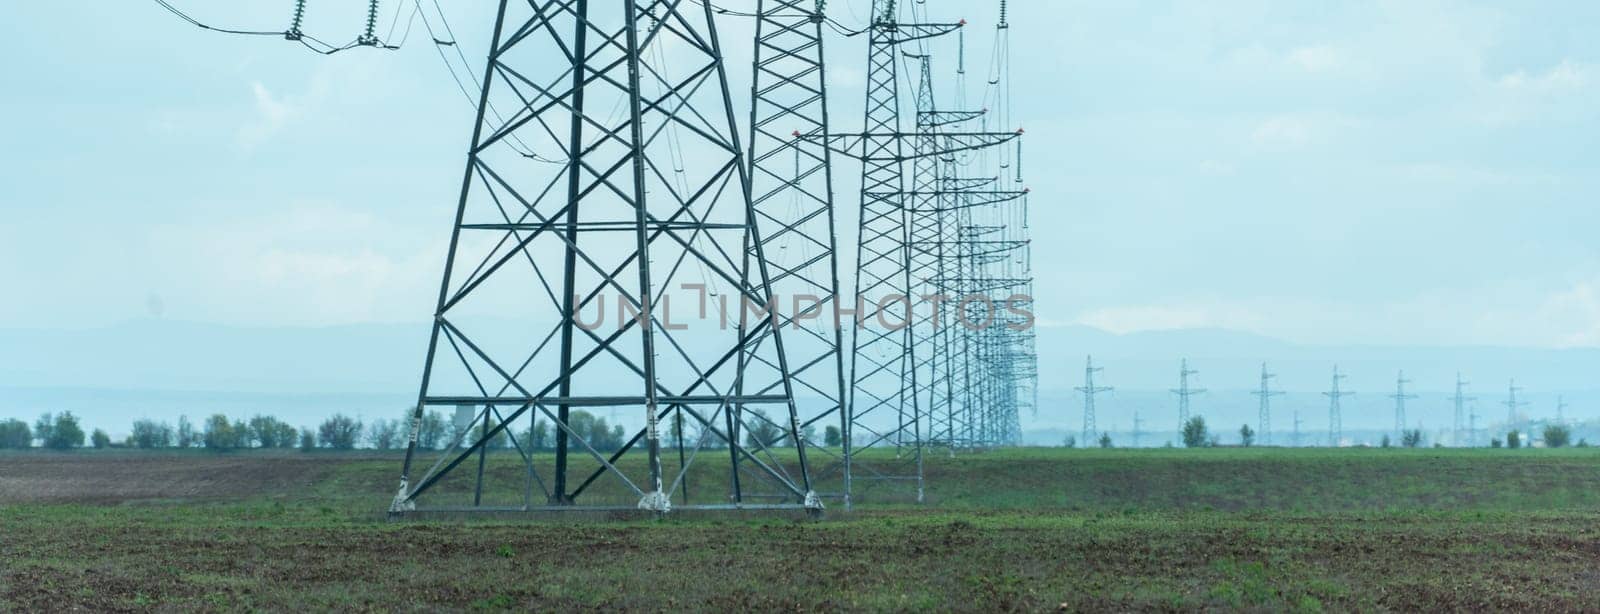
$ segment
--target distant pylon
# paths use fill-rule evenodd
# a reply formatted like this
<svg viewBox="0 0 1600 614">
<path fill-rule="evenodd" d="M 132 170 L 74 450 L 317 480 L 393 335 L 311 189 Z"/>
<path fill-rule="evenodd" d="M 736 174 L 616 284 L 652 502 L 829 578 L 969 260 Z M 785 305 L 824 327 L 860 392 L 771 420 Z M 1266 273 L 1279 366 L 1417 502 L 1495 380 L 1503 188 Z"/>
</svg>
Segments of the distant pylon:
<svg viewBox="0 0 1600 614">
<path fill-rule="evenodd" d="M 1517 421 L 1517 409 L 1528 405 L 1528 401 L 1519 401 L 1516 395 L 1524 389 L 1517 386 L 1513 378 L 1508 385 L 1508 399 L 1501 404 L 1508 406 L 1508 412 L 1507 431 L 1513 429 Z"/>
<path fill-rule="evenodd" d="M 1564 411 L 1569 405 L 1564 400 L 1564 396 L 1558 396 L 1556 407 L 1556 422 L 1558 425 L 1565 424 Z"/>
<path fill-rule="evenodd" d="M 1400 371 L 1397 377 L 1395 394 L 1389 396 L 1395 400 L 1395 430 L 1398 437 L 1404 437 L 1404 432 L 1406 427 L 1405 400 L 1420 398 L 1414 394 L 1408 394 L 1405 390 L 1405 385 L 1412 381 L 1405 379 L 1403 371 Z"/>
<path fill-rule="evenodd" d="M 1100 393 L 1114 391 L 1113 387 L 1097 387 L 1094 382 L 1094 374 L 1104 370 L 1093 366 L 1092 355 L 1086 360 L 1085 379 L 1085 385 L 1075 389 L 1084 394 L 1084 409 L 1082 437 L 1085 445 L 1089 445 L 1092 436 L 1097 433 L 1095 406 L 1095 397 Z"/>
<path fill-rule="evenodd" d="M 1466 417 L 1466 402 L 1476 400 L 1476 397 L 1465 396 L 1464 391 L 1469 382 L 1465 381 L 1458 371 L 1456 380 L 1455 393 L 1452 398 L 1454 406 L 1454 444 L 1459 447 L 1471 445 L 1472 432 L 1463 433 L 1463 428 Z"/>
<path fill-rule="evenodd" d="M 1356 393 L 1340 390 L 1340 383 L 1347 377 L 1340 374 L 1337 366 L 1335 365 L 1332 378 L 1331 390 L 1322 394 L 1330 398 L 1329 417 L 1329 446 L 1338 447 L 1342 439 L 1342 428 L 1341 399 L 1346 396 L 1352 396 Z"/>
<path fill-rule="evenodd" d="M 1197 375 L 1200 371 L 1190 369 L 1187 364 L 1187 359 L 1182 359 L 1180 369 L 1180 383 L 1177 389 L 1170 390 L 1179 397 L 1178 413 L 1179 423 L 1178 427 L 1180 434 L 1190 418 L 1190 396 L 1206 393 L 1206 388 L 1189 388 L 1189 376 Z"/>
<path fill-rule="evenodd" d="M 1140 419 L 1137 409 L 1133 413 L 1133 429 L 1131 434 L 1132 448 L 1138 448 L 1142 433 L 1141 428 L 1144 421 Z"/>
<path fill-rule="evenodd" d="M 1258 396 L 1260 401 L 1258 421 L 1259 419 L 1258 435 L 1261 439 L 1262 445 L 1270 445 L 1271 441 L 1270 398 L 1274 396 L 1280 396 L 1286 393 L 1282 391 L 1274 391 L 1270 389 L 1270 381 L 1277 376 L 1269 372 L 1266 363 L 1263 363 L 1261 372 L 1260 389 L 1251 393 Z"/>
<path fill-rule="evenodd" d="M 1300 429 L 1302 422 L 1298 408 L 1293 413 L 1293 446 L 1298 447 L 1301 445 L 1301 429 Z"/>
</svg>

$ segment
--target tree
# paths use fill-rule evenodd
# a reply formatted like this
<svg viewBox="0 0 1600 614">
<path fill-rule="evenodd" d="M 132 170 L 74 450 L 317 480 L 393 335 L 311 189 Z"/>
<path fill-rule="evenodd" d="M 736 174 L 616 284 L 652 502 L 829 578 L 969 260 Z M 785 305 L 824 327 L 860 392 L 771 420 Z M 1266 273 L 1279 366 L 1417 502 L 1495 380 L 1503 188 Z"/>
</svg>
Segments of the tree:
<svg viewBox="0 0 1600 614">
<path fill-rule="evenodd" d="M 1071 449 L 1076 447 L 1077 443 L 1075 436 L 1071 435 L 1066 435 L 1063 441 L 1063 447 Z"/>
<path fill-rule="evenodd" d="M 314 450 L 317 446 L 315 432 L 309 428 L 301 428 L 299 434 L 299 448 L 303 451 L 307 451 Z"/>
<path fill-rule="evenodd" d="M 1380 448 L 1390 448 L 1392 445 L 1392 441 L 1388 434 L 1384 434 L 1380 441 Z"/>
<path fill-rule="evenodd" d="M 1521 440 L 1520 433 L 1514 429 L 1513 431 L 1509 432 L 1506 439 L 1506 444 L 1509 449 L 1517 449 L 1521 447 Z"/>
<path fill-rule="evenodd" d="M 447 432 L 447 426 L 442 415 L 436 411 L 428 411 L 423 414 L 417 433 L 418 447 L 425 449 L 439 449 Z"/>
<path fill-rule="evenodd" d="M 1416 448 L 1421 446 L 1423 441 L 1423 434 L 1420 428 L 1402 431 L 1402 446 L 1408 448 Z"/>
<path fill-rule="evenodd" d="M 107 433 L 101 429 L 96 428 L 93 432 L 91 438 L 91 442 L 94 448 L 99 449 L 105 449 L 111 447 L 111 439 Z"/>
<path fill-rule="evenodd" d="M 338 450 L 350 450 L 355 448 L 363 430 L 363 426 L 360 421 L 341 414 L 336 414 L 323 422 L 318 429 L 318 440 L 321 446 Z"/>
<path fill-rule="evenodd" d="M 47 447 L 52 435 L 55 420 L 54 413 L 43 413 L 36 422 L 33 431 L 36 438 L 40 441 L 40 445 Z"/>
<path fill-rule="evenodd" d="M 258 415 L 250 419 L 247 427 L 249 439 L 254 441 L 260 448 L 288 448 L 295 445 L 297 433 L 295 428 L 274 417 Z"/>
<path fill-rule="evenodd" d="M 1185 446 L 1191 448 L 1207 447 L 1209 438 L 1207 427 L 1203 417 L 1199 416 L 1194 416 L 1184 423 L 1182 430 L 1182 438 Z"/>
<path fill-rule="evenodd" d="M 1102 434 L 1098 441 L 1099 447 L 1103 449 L 1109 449 L 1113 447 L 1113 442 L 1108 433 L 1102 433 Z"/>
<path fill-rule="evenodd" d="M 1553 448 L 1560 448 L 1569 445 L 1571 437 L 1571 432 L 1570 428 L 1564 425 L 1554 424 L 1544 426 L 1543 433 L 1543 437 L 1546 447 Z"/>
<path fill-rule="evenodd" d="M 1497 449 L 1503 447 L 1502 441 L 1498 438 L 1491 438 L 1490 445 L 1491 443 L 1491 448 L 1495 448 Z"/>
<path fill-rule="evenodd" d="M 399 422 L 395 420 L 386 420 L 380 419 L 374 421 L 369 428 L 368 437 L 368 443 L 374 448 L 380 450 L 389 450 L 394 448 L 400 441 L 399 429 Z"/>
<path fill-rule="evenodd" d="M 839 426 L 830 425 L 825 427 L 824 432 L 824 445 L 827 447 L 838 447 L 842 446 L 842 432 Z"/>
<path fill-rule="evenodd" d="M 485 444 L 486 448 L 492 450 L 510 447 L 509 428 L 503 429 L 496 433 L 492 439 Z M 497 424 L 492 420 L 486 423 L 480 420 L 477 427 L 474 431 L 474 436 L 469 440 L 462 443 L 469 446 L 476 443 L 480 439 L 484 438 L 489 432 L 493 431 Z"/>
<path fill-rule="evenodd" d="M 538 450 L 546 449 L 550 446 L 551 440 L 551 424 L 544 420 L 536 419 L 530 430 L 528 438 L 533 449 Z"/>
<path fill-rule="evenodd" d="M 1256 432 L 1247 424 L 1243 424 L 1239 432 L 1241 437 L 1241 443 L 1243 447 L 1250 447 L 1253 445 Z"/>
<path fill-rule="evenodd" d="M 83 446 L 86 438 L 77 418 L 70 412 L 63 412 L 57 415 L 47 413 L 42 415 L 34 430 L 35 436 L 40 439 L 44 447 L 57 450 L 64 450 Z"/>
<path fill-rule="evenodd" d="M 14 419 L 4 420 L 0 422 L 0 449 L 24 449 L 32 447 L 33 431 L 25 421 Z"/>
<path fill-rule="evenodd" d="M 128 440 L 130 445 L 142 449 L 165 448 L 172 446 L 173 432 L 171 426 L 165 423 L 160 423 L 147 419 L 134 421 L 131 433 Z"/>
<path fill-rule="evenodd" d="M 240 448 L 239 444 L 241 437 L 237 432 L 234 424 L 224 414 L 214 414 L 206 420 L 202 437 L 204 447 L 216 450 L 228 450 Z"/>
<path fill-rule="evenodd" d="M 746 437 L 746 447 L 752 449 L 771 447 L 786 437 L 786 433 L 770 420 L 766 412 L 760 409 L 749 409 L 744 411 L 749 417 L 742 422 Z"/>
<path fill-rule="evenodd" d="M 176 435 L 176 447 L 185 449 L 193 447 L 197 442 L 197 438 L 192 425 L 186 415 L 180 415 Z"/>
</svg>

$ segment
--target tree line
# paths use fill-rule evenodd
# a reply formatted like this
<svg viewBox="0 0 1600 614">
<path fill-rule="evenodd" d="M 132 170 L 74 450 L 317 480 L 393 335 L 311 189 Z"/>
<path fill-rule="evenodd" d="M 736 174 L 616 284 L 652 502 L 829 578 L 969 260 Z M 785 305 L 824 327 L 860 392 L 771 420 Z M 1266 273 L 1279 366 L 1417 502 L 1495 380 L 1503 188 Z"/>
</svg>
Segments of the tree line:
<svg viewBox="0 0 1600 614">
<path fill-rule="evenodd" d="M 214 414 L 195 424 L 187 415 L 179 417 L 176 424 L 142 418 L 132 423 L 130 434 L 118 442 L 100 428 L 87 433 L 80 419 L 71 412 L 44 413 L 31 425 L 20 419 L 0 420 L 0 449 L 42 448 L 64 451 L 89 446 L 97 448 L 241 450 L 252 449 L 352 450 L 359 448 L 387 450 L 404 448 L 410 443 L 412 412 L 408 410 L 400 419 L 377 419 L 369 422 L 337 413 L 314 427 L 295 427 L 273 416 L 259 414 L 247 419 L 235 419 L 223 414 Z M 475 419 L 459 423 L 436 411 L 427 411 L 416 426 L 417 447 L 434 451 L 454 445 L 468 446 L 495 430 L 499 420 L 475 413 Z M 567 417 L 567 431 L 582 437 L 595 451 L 612 452 L 628 444 L 631 437 L 626 427 L 582 410 L 572 410 Z M 500 428 L 486 445 L 490 448 L 550 449 L 555 446 L 556 430 L 551 422 L 541 417 L 522 429 Z M 792 447 L 788 431 L 759 410 L 747 410 L 751 415 L 743 421 L 742 434 L 747 447 Z M 666 445 L 722 447 L 722 435 L 710 434 L 695 420 L 685 420 L 677 412 L 664 426 Z M 827 426 L 823 435 L 823 445 L 838 446 L 842 438 L 838 426 Z M 815 442 L 814 428 L 806 428 L 803 438 Z"/>
</svg>

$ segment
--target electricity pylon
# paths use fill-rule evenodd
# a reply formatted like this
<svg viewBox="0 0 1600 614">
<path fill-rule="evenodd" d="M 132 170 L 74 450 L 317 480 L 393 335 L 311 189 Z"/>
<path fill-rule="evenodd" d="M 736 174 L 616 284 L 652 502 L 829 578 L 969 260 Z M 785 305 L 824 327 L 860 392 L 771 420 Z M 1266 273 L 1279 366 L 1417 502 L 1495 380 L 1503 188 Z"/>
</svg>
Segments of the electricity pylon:
<svg viewBox="0 0 1600 614">
<path fill-rule="evenodd" d="M 1463 434 L 1466 417 L 1466 404 L 1470 401 L 1475 401 L 1476 397 L 1465 396 L 1465 388 L 1468 384 L 1458 371 L 1456 379 L 1455 392 L 1451 398 L 1454 406 L 1454 444 L 1459 447 L 1471 445 L 1474 433 L 1470 431 Z"/>
<path fill-rule="evenodd" d="M 426 507 L 451 510 L 640 509 L 662 514 L 674 508 L 789 507 L 820 511 L 823 504 L 812 489 L 806 446 L 778 458 L 765 441 L 743 442 L 739 434 L 754 425 L 782 430 L 790 442 L 802 439 L 788 360 L 776 318 L 750 315 L 773 312 L 770 276 L 761 229 L 753 223 L 750 183 L 711 5 L 614 0 L 525 3 L 500 0 L 492 36 L 406 458 L 391 513 L 404 514 Z M 711 504 L 692 503 L 680 488 L 699 454 L 688 456 L 668 474 L 660 440 L 660 419 L 679 416 L 698 427 L 697 453 L 712 443 L 727 449 L 731 463 L 708 473 L 723 476 L 724 495 Z M 701 326 L 690 344 L 670 315 L 671 295 L 691 281 L 714 285 L 740 302 L 737 327 Z M 467 428 L 425 473 L 412 475 L 420 426 L 427 408 L 467 406 Z M 611 452 L 597 434 L 580 429 L 579 412 L 607 408 L 635 409 L 642 425 Z M 555 427 L 554 466 L 541 469 L 516 421 L 535 428 L 538 415 Z M 588 324 L 584 311 L 597 308 L 603 321 L 608 296 L 628 315 L 609 327 Z M 510 143 L 515 140 L 549 154 L 532 161 Z M 490 446 L 508 438 L 517 455 L 489 455 Z M 488 316 L 508 308 L 519 314 L 515 324 Z M 707 488 L 706 472 L 696 473 L 696 493 Z M 465 501 L 458 506 L 435 506 L 434 501 Z M 485 110 L 514 110 L 503 117 Z"/>
<path fill-rule="evenodd" d="M 840 498 L 849 510 L 852 442 L 846 390 L 842 327 L 836 316 L 841 306 L 833 174 L 833 153 L 825 141 L 830 129 L 828 87 L 824 57 L 824 0 L 758 0 L 756 9 L 748 155 L 755 222 L 764 240 L 760 248 L 776 272 L 771 281 L 773 294 L 792 303 L 780 306 L 780 325 L 791 332 L 785 339 L 793 386 L 803 395 L 819 399 L 802 407 L 801 433 L 821 425 L 838 425 L 842 447 L 837 452 L 814 441 L 805 442 L 840 460 L 815 478 L 838 490 L 823 495 Z M 757 244 L 749 244 L 753 258 Z M 764 382 L 757 389 L 776 383 Z"/>
<path fill-rule="evenodd" d="M 1295 409 L 1293 412 L 1293 447 L 1299 447 L 1302 441 L 1301 436 L 1301 428 L 1302 422 L 1299 410 Z"/>
<path fill-rule="evenodd" d="M 1263 362 L 1260 379 L 1260 389 L 1251 393 L 1259 397 L 1259 420 L 1258 433 L 1263 445 L 1270 445 L 1271 439 L 1270 398 L 1276 396 L 1283 396 L 1285 392 L 1271 390 L 1270 386 L 1271 380 L 1277 376 L 1269 372 L 1266 363 Z"/>
<path fill-rule="evenodd" d="M 1388 396 L 1395 400 L 1395 429 L 1397 437 L 1403 438 L 1406 426 L 1405 401 L 1409 399 L 1418 399 L 1418 395 L 1406 393 L 1405 386 L 1412 381 L 1405 379 L 1402 370 L 1397 376 L 1395 393 Z"/>
<path fill-rule="evenodd" d="M 1558 396 L 1556 407 L 1556 422 L 1559 426 L 1565 424 L 1564 410 L 1569 406 L 1564 400 L 1564 396 Z"/>
<path fill-rule="evenodd" d="M 1508 395 L 1507 400 L 1501 403 L 1508 407 L 1508 418 L 1507 427 L 1508 431 L 1514 429 L 1517 421 L 1517 410 L 1530 404 L 1526 400 L 1519 401 L 1516 395 L 1524 389 L 1517 386 L 1513 378 L 1508 385 Z"/>
<path fill-rule="evenodd" d="M 1140 418 L 1137 410 L 1134 410 L 1133 415 L 1133 429 L 1131 433 L 1132 447 L 1138 449 L 1142 433 L 1141 429 L 1143 422 Z"/>
<path fill-rule="evenodd" d="M 1348 396 L 1353 396 L 1355 392 L 1341 391 L 1341 381 L 1348 378 L 1340 373 L 1336 365 L 1333 372 L 1331 390 L 1322 394 L 1330 398 L 1329 417 L 1329 446 L 1338 448 L 1342 439 L 1342 423 L 1341 398 Z"/>
<path fill-rule="evenodd" d="M 1086 361 L 1085 376 L 1085 385 L 1075 389 L 1084 394 L 1083 439 L 1086 445 L 1091 441 L 1091 437 L 1098 432 L 1096 426 L 1095 397 L 1101 393 L 1114 391 L 1112 387 L 1095 386 L 1094 377 L 1096 373 L 1103 371 L 1103 368 L 1094 367 L 1091 355 Z"/>
<path fill-rule="evenodd" d="M 917 351 L 932 351 L 914 344 L 911 262 L 905 165 L 922 157 L 937 157 L 998 146 L 1020 137 L 1018 133 L 945 132 L 934 150 L 917 148 L 917 132 L 904 132 L 900 96 L 902 45 L 960 31 L 965 22 L 936 24 L 900 23 L 896 0 L 874 0 L 868 35 L 867 81 L 864 130 L 858 133 L 831 133 L 824 136 L 800 135 L 796 138 L 821 139 L 837 153 L 861 160 L 863 166 L 855 283 L 856 315 L 853 326 L 848 403 L 851 415 L 852 488 L 861 479 L 913 484 L 918 503 L 924 499 L 923 451 L 929 437 L 929 420 L 919 392 Z M 894 446 L 901 461 L 894 467 L 864 467 L 853 458 L 862 450 L 878 446 Z"/>
<path fill-rule="evenodd" d="M 1198 375 L 1200 371 L 1190 369 L 1187 363 L 1187 359 L 1183 359 L 1180 364 L 1180 380 L 1179 387 L 1170 391 L 1178 396 L 1178 429 L 1181 434 L 1190 417 L 1191 406 L 1190 397 L 1207 392 L 1205 388 L 1191 388 L 1189 382 L 1190 375 Z"/>
</svg>

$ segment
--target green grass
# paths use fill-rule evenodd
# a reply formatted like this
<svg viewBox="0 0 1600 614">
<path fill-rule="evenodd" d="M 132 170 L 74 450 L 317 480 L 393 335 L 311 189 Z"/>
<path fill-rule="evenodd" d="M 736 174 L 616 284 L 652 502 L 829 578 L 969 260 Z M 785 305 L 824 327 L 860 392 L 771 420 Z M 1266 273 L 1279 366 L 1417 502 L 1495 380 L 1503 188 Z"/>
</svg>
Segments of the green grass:
<svg viewBox="0 0 1600 614">
<path fill-rule="evenodd" d="M 0 609 L 185 610 L 315 609 L 402 610 L 652 609 L 1037 610 L 1218 609 L 1288 611 L 1371 609 L 1452 609 L 1591 610 L 1600 608 L 1600 506 L 1600 455 L 1588 450 L 1217 450 L 1013 450 L 928 460 L 930 506 L 919 508 L 885 499 L 817 522 L 792 517 L 694 516 L 605 522 L 546 516 L 524 520 L 385 522 L 382 514 L 397 479 L 397 458 L 329 458 L 332 465 L 309 489 L 272 492 L 241 499 L 129 502 L 117 505 L 0 505 Z M 495 458 L 491 479 L 516 479 L 514 459 Z"/>
</svg>

